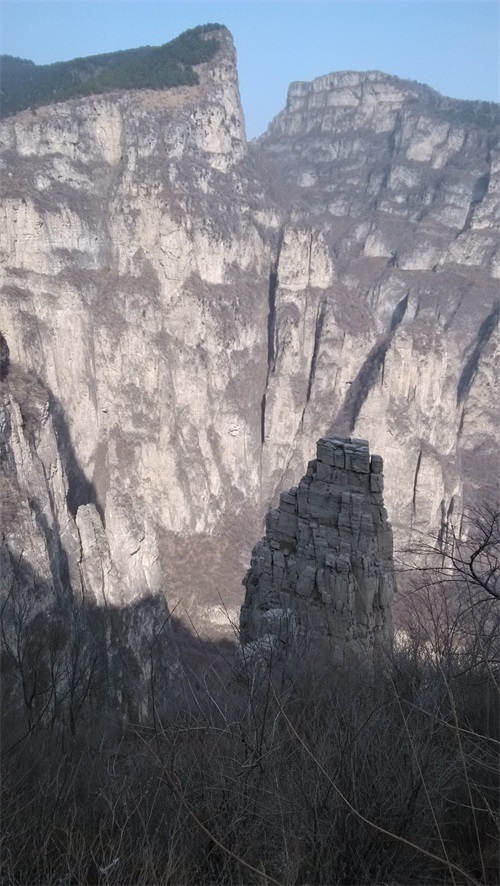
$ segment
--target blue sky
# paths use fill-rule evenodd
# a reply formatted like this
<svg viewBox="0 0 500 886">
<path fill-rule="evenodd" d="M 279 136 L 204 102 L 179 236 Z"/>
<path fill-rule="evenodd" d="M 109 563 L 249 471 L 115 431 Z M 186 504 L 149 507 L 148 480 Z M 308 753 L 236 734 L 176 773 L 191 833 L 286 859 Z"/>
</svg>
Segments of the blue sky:
<svg viewBox="0 0 500 886">
<path fill-rule="evenodd" d="M 1 52 L 46 63 L 142 45 L 157 45 L 168 41 L 186 29 L 209 21 L 224 24 L 232 31 L 237 50 L 241 93 L 249 138 L 261 134 L 275 114 L 285 105 L 288 84 L 294 80 L 308 80 L 335 70 L 378 70 L 427 83 L 444 94 L 459 98 L 500 101 L 499 68 L 500 40 L 498 0 L 348 0 L 307 0 L 234 0 L 220 3 L 209 0 L 186 0 L 179 2 L 148 0 L 60 0 L 51 3 L 44 0 L 1 0 Z"/>
</svg>

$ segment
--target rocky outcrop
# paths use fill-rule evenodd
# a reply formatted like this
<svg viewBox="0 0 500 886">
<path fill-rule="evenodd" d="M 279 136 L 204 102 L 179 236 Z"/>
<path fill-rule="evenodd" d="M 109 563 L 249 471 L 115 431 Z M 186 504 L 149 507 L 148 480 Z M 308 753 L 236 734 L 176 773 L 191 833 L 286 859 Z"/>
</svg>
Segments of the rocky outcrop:
<svg viewBox="0 0 500 886">
<path fill-rule="evenodd" d="M 217 620 L 220 592 L 236 616 L 239 580 L 269 504 L 303 472 L 314 441 L 331 432 L 365 438 L 386 459 L 386 491 L 397 547 L 407 547 L 416 534 L 441 531 L 466 502 L 482 497 L 498 479 L 498 338 L 499 158 L 493 118 L 467 117 L 467 103 L 439 100 L 431 90 L 377 72 L 336 74 L 291 87 L 286 107 L 259 142 L 246 145 L 232 37 L 222 28 L 218 56 L 197 68 L 199 85 L 164 91 L 119 91 L 20 113 L 1 123 L 0 327 L 7 337 L 13 362 L 44 381 L 58 402 L 62 431 L 79 467 L 68 474 L 70 509 L 93 552 L 107 550 L 109 573 L 119 575 L 124 600 L 165 588 L 173 606 L 180 601 L 197 623 Z M 98 570 L 88 569 L 87 582 L 97 581 Z"/>
<path fill-rule="evenodd" d="M 382 497 L 383 486 L 382 459 L 376 455 L 370 457 L 367 441 L 329 437 L 318 441 L 316 459 L 310 463 L 299 485 L 281 494 L 278 508 L 269 510 L 266 520 L 266 535 L 254 549 L 250 568 L 245 578 L 246 596 L 241 611 L 242 658 L 252 659 L 258 650 L 278 655 L 282 649 L 302 635 L 311 645 L 328 639 L 332 663 L 343 663 L 349 655 L 357 654 L 370 663 L 391 643 L 391 606 L 394 590 L 393 539 Z"/>
</svg>

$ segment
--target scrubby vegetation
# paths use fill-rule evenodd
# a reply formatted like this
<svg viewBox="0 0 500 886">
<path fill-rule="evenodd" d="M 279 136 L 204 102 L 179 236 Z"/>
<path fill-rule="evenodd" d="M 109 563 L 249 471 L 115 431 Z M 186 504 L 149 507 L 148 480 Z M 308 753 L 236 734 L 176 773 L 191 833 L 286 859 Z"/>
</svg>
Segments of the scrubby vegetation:
<svg viewBox="0 0 500 886">
<path fill-rule="evenodd" d="M 431 103 L 432 109 L 438 116 L 447 121 L 455 124 L 468 125 L 472 124 L 487 129 L 492 129 L 500 125 L 500 112 L 498 103 L 476 100 L 456 100 L 443 98 L 440 96 Z"/>
<path fill-rule="evenodd" d="M 236 671 L 229 649 L 220 651 L 178 632 L 182 669 L 162 675 L 162 659 L 154 656 L 160 632 L 150 637 L 149 717 L 140 723 L 118 721 L 106 683 L 105 641 L 76 606 L 65 632 L 56 620 L 51 629 L 27 617 L 27 598 L 14 587 L 8 589 L 3 609 L 2 884 L 119 884 L 494 884 L 498 882 L 499 755 L 498 628 L 499 514 L 486 511 L 481 515 L 470 546 L 444 548 L 440 562 L 413 576 L 394 650 L 388 652 L 379 672 L 336 670 L 312 648 L 293 648 L 267 669 Z"/>
<path fill-rule="evenodd" d="M 450 123 L 461 125 L 476 125 L 486 129 L 492 129 L 500 125 L 500 107 L 498 103 L 478 100 L 455 99 L 444 96 L 422 83 L 417 84 L 424 92 L 426 102 L 433 113 L 440 118 Z"/>
<path fill-rule="evenodd" d="M 0 109 L 3 117 L 28 108 L 33 108 L 79 96 L 98 94 L 115 89 L 132 89 L 143 88 L 162 89 L 184 85 L 192 85 L 198 83 L 198 76 L 193 66 L 210 60 L 215 54 L 220 44 L 214 32 L 222 27 L 217 24 L 208 24 L 187 31 L 169 43 L 156 47 L 148 46 L 46 65 L 36 65 L 31 61 L 5 55 L 0 56 L 1 78 L 1 94 Z"/>
</svg>

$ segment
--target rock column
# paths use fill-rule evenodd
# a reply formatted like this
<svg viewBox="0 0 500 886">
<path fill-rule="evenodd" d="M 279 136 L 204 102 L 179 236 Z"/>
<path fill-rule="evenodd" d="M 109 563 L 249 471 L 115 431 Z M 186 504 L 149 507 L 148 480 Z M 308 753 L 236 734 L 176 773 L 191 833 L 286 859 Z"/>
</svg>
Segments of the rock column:
<svg viewBox="0 0 500 886">
<path fill-rule="evenodd" d="M 394 591 L 393 538 L 383 501 L 383 464 L 380 456 L 369 454 L 368 442 L 359 439 L 321 438 L 317 445 L 317 458 L 309 463 L 306 474 L 297 486 L 281 494 L 279 507 L 268 512 L 265 537 L 254 547 L 250 568 L 243 582 L 246 592 L 240 620 L 243 649 L 268 652 L 302 636 L 313 642 L 328 640 L 334 663 L 343 663 L 348 653 L 359 654 L 373 662 L 374 655 L 391 641 L 391 603 Z"/>
</svg>

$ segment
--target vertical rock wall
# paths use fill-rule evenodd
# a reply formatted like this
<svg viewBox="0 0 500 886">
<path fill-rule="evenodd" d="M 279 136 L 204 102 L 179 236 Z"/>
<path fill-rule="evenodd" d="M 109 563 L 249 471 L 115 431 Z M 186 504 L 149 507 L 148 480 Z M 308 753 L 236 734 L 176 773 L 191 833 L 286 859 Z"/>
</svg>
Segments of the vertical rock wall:
<svg viewBox="0 0 500 886">
<path fill-rule="evenodd" d="M 379 649 L 391 642 L 391 605 L 394 589 L 392 532 L 383 502 L 382 458 L 377 455 L 370 456 L 367 441 L 351 438 L 328 437 L 320 439 L 317 445 L 317 458 L 309 463 L 307 472 L 297 487 L 281 494 L 279 507 L 268 511 L 265 536 L 254 548 L 250 568 L 244 580 L 246 595 L 241 611 L 241 633 L 243 643 L 270 650 L 294 636 L 307 635 L 308 640 L 329 639 L 335 663 L 344 662 L 347 653 L 359 653 L 371 660 Z"/>
<path fill-rule="evenodd" d="M 119 720 L 139 721 L 148 714 L 152 654 L 161 665 L 159 693 L 163 692 L 178 659 L 154 543 L 146 525 L 140 546 L 142 557 L 127 557 L 122 571 L 113 563 L 102 517 L 94 502 L 91 484 L 85 490 L 86 501 L 74 509 L 72 487 L 85 485 L 69 441 L 63 414 L 50 390 L 36 378 L 13 364 L 0 386 L 0 615 L 7 693 L 16 691 L 32 673 L 57 674 L 57 691 L 51 696 L 51 680 L 47 676 L 38 694 L 19 703 L 41 718 L 65 718 L 69 709 L 64 700 L 78 697 L 87 710 L 106 695 Z M 82 688 L 90 678 L 101 688 L 88 694 Z"/>
</svg>

